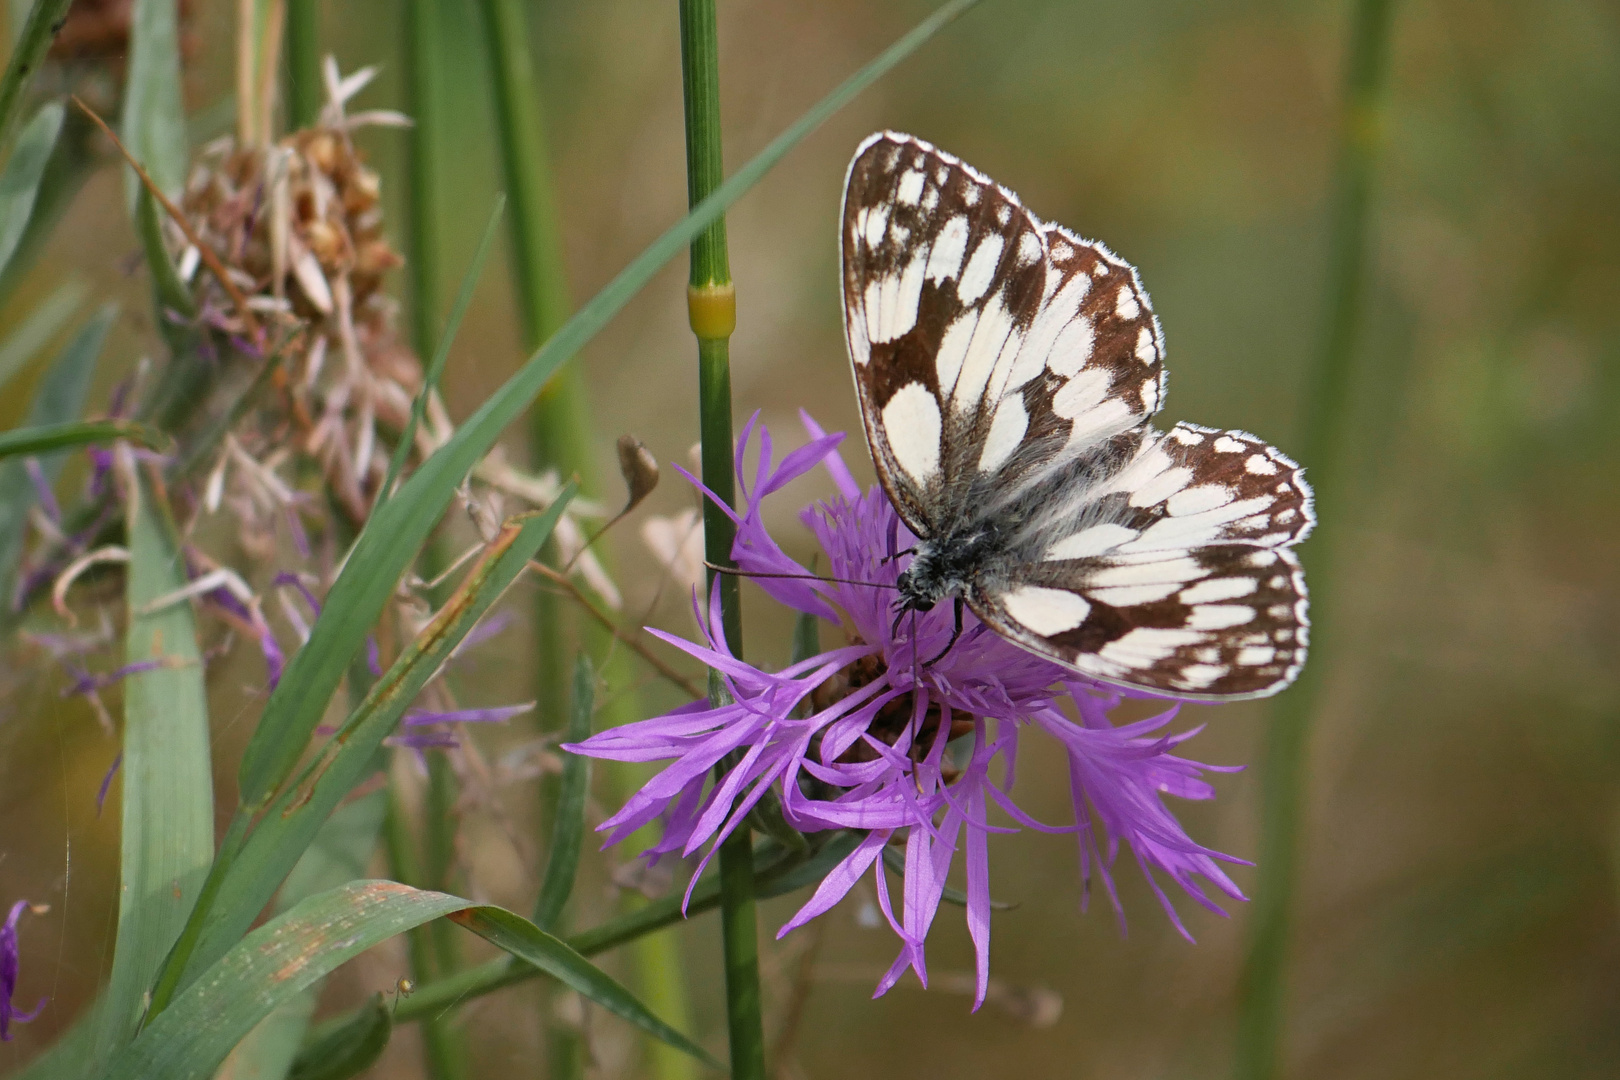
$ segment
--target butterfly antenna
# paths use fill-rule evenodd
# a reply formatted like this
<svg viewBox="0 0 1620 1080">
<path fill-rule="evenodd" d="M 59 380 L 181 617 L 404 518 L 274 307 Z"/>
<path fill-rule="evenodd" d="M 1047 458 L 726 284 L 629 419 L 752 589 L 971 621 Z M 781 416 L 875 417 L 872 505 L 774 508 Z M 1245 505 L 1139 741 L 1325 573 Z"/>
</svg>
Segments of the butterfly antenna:
<svg viewBox="0 0 1620 1080">
<path fill-rule="evenodd" d="M 782 573 L 747 571 L 736 568 L 719 565 L 705 560 L 704 565 L 712 571 L 723 574 L 748 578 L 806 580 L 892 590 L 898 590 L 898 586 L 894 584 L 833 577 L 826 577 L 809 573 Z"/>
</svg>

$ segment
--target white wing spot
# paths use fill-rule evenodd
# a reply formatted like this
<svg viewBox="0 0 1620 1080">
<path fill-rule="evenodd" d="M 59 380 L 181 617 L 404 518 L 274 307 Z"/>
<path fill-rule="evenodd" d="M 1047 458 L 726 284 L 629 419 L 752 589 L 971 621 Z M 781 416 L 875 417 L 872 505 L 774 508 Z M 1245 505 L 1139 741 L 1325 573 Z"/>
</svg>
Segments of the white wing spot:
<svg viewBox="0 0 1620 1080">
<path fill-rule="evenodd" d="M 1240 598 L 1254 593 L 1258 587 L 1257 579 L 1248 577 L 1208 578 L 1183 590 L 1178 598 L 1184 604 L 1193 605 Z"/>
<path fill-rule="evenodd" d="M 992 281 L 1004 247 L 1004 238 L 998 234 L 989 234 L 980 241 L 968 261 L 958 285 L 958 301 L 965 305 L 974 303 L 986 292 Z"/>
<path fill-rule="evenodd" d="M 1141 312 L 1141 307 L 1132 290 L 1128 285 L 1121 288 L 1118 294 L 1115 312 L 1120 319 L 1129 321 L 1137 318 Z"/>
<path fill-rule="evenodd" d="M 1299 516 L 1296 510 L 1290 508 L 1280 511 L 1275 515 L 1274 519 L 1277 523 L 1286 525 L 1294 520 Z"/>
<path fill-rule="evenodd" d="M 1052 242 L 1050 247 L 1052 258 L 1059 260 L 1066 260 L 1072 257 L 1075 253 L 1074 248 L 1065 241 L 1060 239 Z"/>
<path fill-rule="evenodd" d="M 1247 606 L 1237 605 L 1206 605 L 1193 606 L 1186 621 L 1187 628 L 1198 630 L 1212 630 L 1225 629 L 1247 623 L 1255 618 L 1255 610 Z"/>
<path fill-rule="evenodd" d="M 1067 378 L 1075 376 L 1085 365 L 1092 355 L 1095 341 L 1095 331 L 1091 321 L 1084 316 L 1077 316 L 1061 329 L 1053 343 L 1047 357 L 1047 367 L 1056 374 Z M 1099 369 L 1097 373 L 1104 376 L 1104 392 L 1108 380 L 1105 372 Z M 1096 400 L 1101 401 L 1101 393 Z"/>
<path fill-rule="evenodd" d="M 1021 268 L 1032 265 L 1040 259 L 1042 252 L 1041 244 L 1037 235 L 1032 232 L 1026 232 L 1020 237 L 1016 263 Z"/>
<path fill-rule="evenodd" d="M 1167 499 L 1166 510 L 1172 516 L 1187 516 L 1207 511 L 1226 505 L 1233 500 L 1234 494 L 1231 489 L 1219 484 L 1201 484 L 1181 490 Z"/>
<path fill-rule="evenodd" d="M 1198 578 L 1206 572 L 1194 559 L 1184 556 L 1145 561 L 1132 561 L 1109 566 L 1095 572 L 1090 579 L 1090 583 L 1098 587 L 1155 584 L 1169 582 L 1179 587 Z"/>
<path fill-rule="evenodd" d="M 1243 443 L 1228 435 L 1223 435 L 1215 440 L 1213 447 L 1218 453 L 1242 453 L 1246 448 Z"/>
<path fill-rule="evenodd" d="M 1013 316 L 1005 307 L 1002 294 L 998 292 L 992 296 L 981 312 L 952 393 L 953 408 L 972 413 L 986 388 L 998 357 L 1009 344 L 1016 350 L 1021 335 L 1015 333 Z"/>
<path fill-rule="evenodd" d="M 1158 660 L 1168 657 L 1178 648 L 1206 641 L 1206 636 L 1198 631 L 1186 629 L 1139 627 L 1102 647 L 1097 654 L 1102 659 L 1134 668 L 1146 667 Z"/>
<path fill-rule="evenodd" d="M 1004 226 L 1010 221 L 1010 208 L 1007 204 L 1003 203 L 997 206 L 995 213 L 995 217 L 998 225 Z"/>
<path fill-rule="evenodd" d="M 1201 444 L 1204 440 L 1204 435 L 1180 426 L 1171 429 L 1170 437 L 1183 445 L 1192 446 Z"/>
<path fill-rule="evenodd" d="M 1021 444 L 1028 427 L 1028 417 L 1021 393 L 1014 393 L 1002 399 L 997 408 L 985 441 L 978 466 L 979 471 L 987 473 L 995 471 L 1014 454 Z"/>
<path fill-rule="evenodd" d="M 856 226 L 868 249 L 875 249 L 881 242 L 888 225 L 889 208 L 886 204 L 862 209 L 857 215 Z"/>
<path fill-rule="evenodd" d="M 1158 352 L 1151 328 L 1145 326 L 1140 329 L 1135 350 L 1135 355 L 1139 362 L 1150 364 L 1158 359 Z"/>
<path fill-rule="evenodd" d="M 1206 688 L 1222 677 L 1229 673 L 1230 669 L 1227 665 L 1211 664 L 1192 664 L 1182 669 L 1175 678 L 1180 687 L 1196 690 Z"/>
<path fill-rule="evenodd" d="M 1270 646 L 1246 646 L 1238 650 L 1235 659 L 1237 664 L 1241 666 L 1260 666 L 1272 662 L 1275 658 L 1277 650 Z"/>
<path fill-rule="evenodd" d="M 1070 535 L 1050 546 L 1043 557 L 1048 561 L 1085 558 L 1100 555 L 1136 536 L 1136 531 L 1125 526 L 1112 523 L 1105 523 L 1092 526 Z"/>
<path fill-rule="evenodd" d="M 922 208 L 926 213 L 931 213 L 936 209 L 939 199 L 939 192 L 937 188 L 929 187 L 925 193 L 922 200 Z"/>
<path fill-rule="evenodd" d="M 1069 591 L 1035 586 L 1023 586 L 1003 596 L 1002 601 L 1008 614 L 1018 622 L 1038 634 L 1049 637 L 1077 627 L 1083 623 L 1090 610 L 1090 604 L 1082 597 Z"/>
<path fill-rule="evenodd" d="M 1249 473 L 1257 475 L 1275 475 L 1279 470 L 1278 464 L 1263 454 L 1253 454 L 1245 461 L 1245 470 Z"/>
<path fill-rule="evenodd" d="M 1193 476 L 1193 470 L 1182 465 L 1164 470 L 1151 478 L 1136 489 L 1129 497 L 1129 504 L 1134 507 L 1148 507 L 1165 500 L 1187 487 Z"/>
<path fill-rule="evenodd" d="M 891 451 L 900 467 L 920 485 L 939 472 L 941 421 L 939 409 L 934 397 L 921 382 L 912 382 L 898 390 L 883 408 L 882 421 L 885 435 Z"/>
<path fill-rule="evenodd" d="M 896 194 L 896 200 L 900 205 L 913 206 L 919 204 L 925 181 L 925 177 L 922 171 L 914 169 L 902 175 L 898 184 Z"/>
<path fill-rule="evenodd" d="M 935 357 L 937 383 L 941 396 L 949 397 L 958 379 L 978 321 L 978 311 L 970 310 L 961 315 L 947 327 Z"/>
<path fill-rule="evenodd" d="M 1150 603 L 1167 598 L 1180 587 L 1178 582 L 1161 583 L 1091 589 L 1091 594 L 1094 598 L 1115 607 L 1124 607 Z"/>
<path fill-rule="evenodd" d="M 1280 558 L 1274 551 L 1261 550 L 1255 552 L 1248 557 L 1247 565 L 1258 568 L 1267 568 L 1278 562 Z"/>
<path fill-rule="evenodd" d="M 1100 260 L 1092 266 L 1092 272 L 1094 276 L 1100 278 L 1106 276 L 1109 272 L 1109 268 L 1105 262 Z"/>
<path fill-rule="evenodd" d="M 965 185 L 963 195 L 964 204 L 969 207 L 975 206 L 981 198 L 982 190 L 979 186 L 971 183 Z"/>
<path fill-rule="evenodd" d="M 942 186 L 948 181 L 950 173 L 948 167 L 941 165 L 936 170 L 934 176 L 936 183 Z"/>
<path fill-rule="evenodd" d="M 958 215 L 949 219 L 941 229 L 932 246 L 927 265 L 927 278 L 936 282 L 955 277 L 961 271 L 969 230 L 969 223 L 965 215 Z"/>
</svg>

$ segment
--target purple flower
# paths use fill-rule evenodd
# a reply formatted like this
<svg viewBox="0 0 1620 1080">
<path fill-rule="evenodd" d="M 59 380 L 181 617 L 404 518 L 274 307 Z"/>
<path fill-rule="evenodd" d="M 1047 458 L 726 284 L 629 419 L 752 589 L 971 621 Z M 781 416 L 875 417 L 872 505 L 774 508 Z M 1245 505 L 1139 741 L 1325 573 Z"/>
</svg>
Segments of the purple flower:
<svg viewBox="0 0 1620 1080">
<path fill-rule="evenodd" d="M 1111 873 L 1122 845 L 1129 848 L 1179 932 L 1191 938 L 1153 872 L 1164 873 L 1197 903 L 1224 915 L 1205 889 L 1244 899 L 1217 861 L 1243 862 L 1193 842 L 1163 803 L 1165 793 L 1195 800 L 1214 797 L 1204 771 L 1236 771 L 1201 764 L 1173 754 L 1196 730 L 1167 734 L 1180 703 L 1149 719 L 1116 726 L 1106 716 L 1125 697 L 1155 697 L 1093 683 L 1002 639 L 967 613 L 961 638 L 942 656 L 954 627 L 951 604 L 894 621 L 895 583 L 914 540 L 879 487 L 862 492 L 835 451 L 842 435 L 826 435 L 805 415 L 812 441 L 774 464 L 770 433 L 751 419 L 738 443 L 738 473 L 744 497 L 732 557 L 778 602 L 838 624 L 848 643 L 773 673 L 737 659 L 722 634 L 717 592 L 711 600 L 701 644 L 650 631 L 718 671 L 733 702 L 715 708 L 703 699 L 656 718 L 602 732 L 568 750 L 612 760 L 671 762 L 601 826 L 612 845 L 659 818 L 664 832 L 647 857 L 714 849 L 771 789 L 777 793 L 785 821 L 803 833 L 849 828 L 867 834 L 781 930 L 779 937 L 831 908 L 870 870 L 880 906 L 903 948 L 876 988 L 881 995 L 909 968 L 927 985 L 924 945 L 958 850 L 965 854 L 967 925 L 977 953 L 977 1009 L 987 989 L 990 912 L 989 836 L 1017 830 L 989 823 L 992 803 L 1017 825 L 1077 836 L 1082 885 L 1098 874 L 1116 911 L 1122 911 Z M 1067 759 L 1075 823 L 1044 825 L 1023 812 L 1011 798 L 1020 737 L 1032 727 L 1053 738 Z M 828 469 L 841 493 L 800 513 L 827 558 L 827 580 L 817 578 L 783 551 L 763 525 L 763 500 L 819 464 Z M 904 845 L 903 887 L 896 906 L 878 856 L 891 843 Z M 751 485 L 743 462 L 757 427 L 760 445 Z M 737 762 L 717 781 L 711 775 L 722 758 Z"/>
<path fill-rule="evenodd" d="M 19 953 L 16 928 L 22 912 L 30 906 L 27 901 L 19 900 L 14 903 L 4 924 L 0 928 L 0 1041 L 10 1041 L 10 1023 L 25 1023 L 35 1018 L 45 1006 L 46 999 L 42 998 L 32 1011 L 24 1013 L 15 1009 L 13 1002 L 19 971 Z"/>
</svg>

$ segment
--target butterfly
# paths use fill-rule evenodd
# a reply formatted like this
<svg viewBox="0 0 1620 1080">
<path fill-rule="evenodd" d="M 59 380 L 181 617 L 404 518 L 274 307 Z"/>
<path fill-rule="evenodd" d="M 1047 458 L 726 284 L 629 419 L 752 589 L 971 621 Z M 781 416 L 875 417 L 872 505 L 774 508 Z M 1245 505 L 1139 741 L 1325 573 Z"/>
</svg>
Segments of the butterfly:
<svg viewBox="0 0 1620 1080">
<path fill-rule="evenodd" d="M 1187 698 L 1230 699 L 1267 696 L 1287 686 L 1302 669 L 1308 638 L 1307 595 L 1301 564 L 1292 549 L 1314 526 L 1312 494 L 1299 465 L 1252 434 L 1182 423 L 1161 431 L 1150 422 L 1165 396 L 1164 338 L 1136 270 L 1101 244 L 1034 217 L 1012 192 L 952 155 L 909 135 L 881 131 L 862 142 L 849 166 L 842 212 L 842 268 L 846 336 L 867 439 L 882 487 L 918 541 L 899 581 L 899 611 L 926 611 L 953 597 L 959 633 L 963 604 L 1003 638 L 1096 680 Z"/>
</svg>

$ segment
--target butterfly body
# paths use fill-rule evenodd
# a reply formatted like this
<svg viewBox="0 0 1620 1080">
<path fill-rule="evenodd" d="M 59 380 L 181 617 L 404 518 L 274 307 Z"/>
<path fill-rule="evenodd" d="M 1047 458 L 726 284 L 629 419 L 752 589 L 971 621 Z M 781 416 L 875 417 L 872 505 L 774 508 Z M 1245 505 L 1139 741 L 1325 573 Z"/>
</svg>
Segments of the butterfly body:
<svg viewBox="0 0 1620 1080">
<path fill-rule="evenodd" d="M 1162 432 L 1150 423 L 1165 394 L 1164 337 L 1135 270 L 1106 248 L 1032 216 L 1014 194 L 964 162 L 914 137 L 883 131 L 863 142 L 850 166 L 843 211 L 843 267 L 846 335 L 866 433 L 881 484 L 919 544 L 898 582 L 900 610 L 925 611 L 954 596 L 1001 636 L 1098 680 L 1188 697 L 1218 699 L 1263 696 L 1288 685 L 1303 664 L 1308 630 L 1303 573 L 1291 549 L 1314 524 L 1310 492 L 1296 463 L 1252 435 L 1182 423 Z"/>
</svg>

